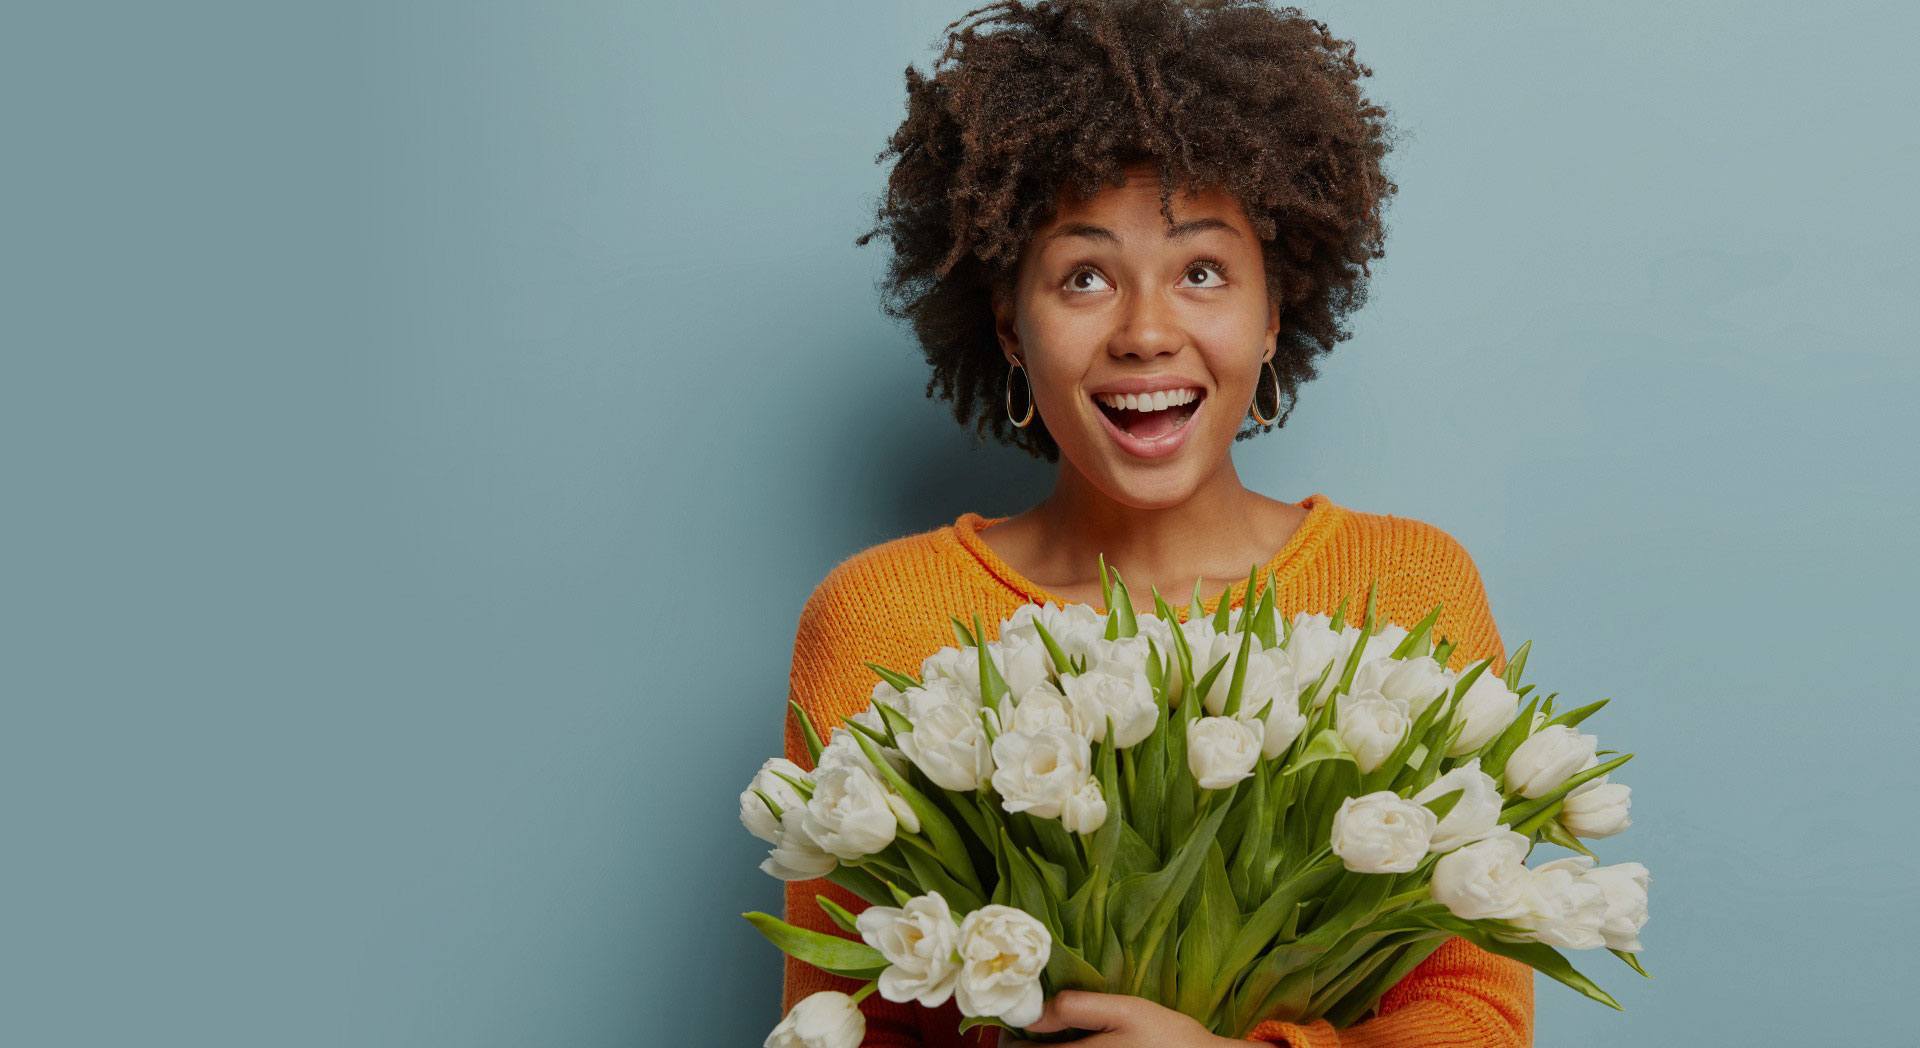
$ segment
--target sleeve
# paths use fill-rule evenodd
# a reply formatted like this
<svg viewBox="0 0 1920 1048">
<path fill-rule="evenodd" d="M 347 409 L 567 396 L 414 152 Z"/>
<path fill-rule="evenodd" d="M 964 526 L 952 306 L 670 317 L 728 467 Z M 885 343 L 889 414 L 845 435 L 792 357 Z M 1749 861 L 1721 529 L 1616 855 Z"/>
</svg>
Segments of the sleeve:
<svg viewBox="0 0 1920 1048">
<path fill-rule="evenodd" d="M 872 656 L 861 654 L 861 622 L 855 610 L 844 606 L 846 589 L 834 586 L 832 573 L 809 597 L 798 620 L 790 681 L 791 700 L 805 710 L 823 738 L 844 717 L 868 705 L 876 677 L 863 663 Z M 885 1048 L 923 1048 L 979 1044 L 979 1030 L 966 1039 L 956 1033 L 961 1018 L 953 1001 L 938 1009 L 886 1000 L 876 990 L 859 1003 L 867 1025 L 863 1045 Z M 796 926 L 857 941 L 858 936 L 841 930 L 821 909 L 814 896 L 823 895 L 857 915 L 870 904 L 851 892 L 823 878 L 785 883 L 783 919 Z M 859 980 L 832 975 L 784 955 L 782 1016 L 809 994 L 830 989 L 852 995 L 863 985 Z M 798 720 L 790 705 L 785 711 L 784 755 L 804 769 L 812 767 Z"/>
<path fill-rule="evenodd" d="M 1383 995 L 1377 1014 L 1341 1030 L 1324 1020 L 1303 1024 L 1268 1020 L 1250 1032 L 1248 1040 L 1300 1048 L 1516 1048 L 1533 1044 L 1534 970 L 1521 962 L 1491 953 L 1456 935 L 1445 942 Z M 1450 540 L 1446 544 L 1453 554 L 1443 568 L 1453 585 L 1441 585 L 1444 633 L 1460 638 L 1450 662 L 1455 670 L 1490 656 L 1492 673 L 1505 670 L 1506 655 L 1477 570 L 1466 551 Z"/>
</svg>

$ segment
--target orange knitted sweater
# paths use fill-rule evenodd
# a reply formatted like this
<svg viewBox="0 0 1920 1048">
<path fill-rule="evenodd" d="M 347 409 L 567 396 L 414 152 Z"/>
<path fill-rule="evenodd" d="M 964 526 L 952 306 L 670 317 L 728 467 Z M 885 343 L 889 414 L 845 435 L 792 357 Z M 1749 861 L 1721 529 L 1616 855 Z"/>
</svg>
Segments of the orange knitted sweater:
<svg viewBox="0 0 1920 1048">
<path fill-rule="evenodd" d="M 826 735 L 829 727 L 868 705 L 876 678 L 864 661 L 916 674 L 922 659 L 953 640 L 948 616 L 978 614 L 989 638 L 997 637 L 997 625 L 1025 601 L 1065 603 L 1013 570 L 978 535 L 1004 518 L 967 512 L 948 525 L 880 543 L 839 562 L 809 595 L 799 616 L 790 679 L 791 697 Z M 1370 580 L 1379 581 L 1378 610 L 1386 620 L 1411 626 L 1437 603 L 1444 604 L 1435 633 L 1459 641 L 1450 659 L 1452 669 L 1491 655 L 1496 674 L 1506 659 L 1477 570 L 1463 546 L 1441 529 L 1417 520 L 1348 509 L 1317 493 L 1296 503 L 1309 514 L 1271 561 L 1278 607 L 1287 617 L 1299 611 L 1329 613 L 1345 597 L 1350 609 L 1364 609 Z M 1453 936 L 1386 993 L 1377 1014 L 1338 1031 L 1324 1020 L 1303 1024 L 1268 1020 L 1251 1032 L 1251 1040 L 1304 1048 L 1511 1048 L 1532 1043 L 1533 969 Z M 887 1001 L 875 991 L 862 1001 L 868 1045 L 987 1048 L 998 1043 L 992 1028 L 955 1033 L 962 1017 L 952 999 L 939 1009 Z M 813 898 L 821 893 L 856 914 L 868 904 L 840 886 L 821 879 L 786 883 L 784 917 L 794 925 L 853 938 L 831 922 Z M 807 995 L 826 988 L 852 993 L 860 983 L 820 971 L 788 957 L 785 961 L 782 1014 Z M 785 756 L 805 769 L 812 766 L 792 710 L 785 717 Z M 1232 607 L 1244 602 L 1244 579 L 1225 594 Z M 1202 604 L 1209 614 L 1218 607 L 1218 595 Z"/>
</svg>

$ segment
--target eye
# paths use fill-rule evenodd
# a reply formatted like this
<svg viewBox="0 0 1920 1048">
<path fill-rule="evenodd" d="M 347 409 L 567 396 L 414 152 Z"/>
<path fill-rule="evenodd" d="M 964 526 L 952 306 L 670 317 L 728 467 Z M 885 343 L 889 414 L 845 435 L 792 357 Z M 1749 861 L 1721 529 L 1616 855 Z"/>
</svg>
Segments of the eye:
<svg viewBox="0 0 1920 1048">
<path fill-rule="evenodd" d="M 1104 278 L 1095 270 L 1086 266 L 1080 266 L 1071 271 L 1066 278 L 1065 285 L 1067 290 L 1079 293 L 1102 290 L 1102 288 L 1084 286 L 1081 282 L 1081 277 L 1091 277 L 1104 282 Z"/>
<path fill-rule="evenodd" d="M 1200 285 L 1188 285 L 1210 288 L 1222 286 L 1225 282 L 1226 274 L 1226 268 L 1224 264 L 1216 260 L 1203 258 L 1196 260 L 1189 265 L 1183 275 L 1190 276 L 1196 273 L 1211 271 L 1216 279 L 1211 283 Z"/>
</svg>

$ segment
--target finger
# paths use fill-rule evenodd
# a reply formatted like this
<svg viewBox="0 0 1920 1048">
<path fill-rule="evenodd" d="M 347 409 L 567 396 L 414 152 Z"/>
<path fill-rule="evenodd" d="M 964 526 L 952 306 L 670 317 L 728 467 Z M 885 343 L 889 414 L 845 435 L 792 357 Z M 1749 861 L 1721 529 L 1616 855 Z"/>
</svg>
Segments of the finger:
<svg viewBox="0 0 1920 1048">
<path fill-rule="evenodd" d="M 1120 1030 L 1137 1022 L 1137 1007 L 1143 1000 L 1130 995 L 1102 993 L 1082 990 L 1063 990 L 1047 1003 L 1041 1019 L 1027 1029 L 1042 1032 L 1067 1028 L 1095 1031 Z"/>
</svg>

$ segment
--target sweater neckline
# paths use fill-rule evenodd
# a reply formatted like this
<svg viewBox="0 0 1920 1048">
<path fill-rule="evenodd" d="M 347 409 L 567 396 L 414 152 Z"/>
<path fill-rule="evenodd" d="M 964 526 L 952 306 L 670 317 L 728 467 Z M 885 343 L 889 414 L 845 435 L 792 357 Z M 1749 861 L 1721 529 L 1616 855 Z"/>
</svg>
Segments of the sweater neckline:
<svg viewBox="0 0 1920 1048">
<path fill-rule="evenodd" d="M 1009 519 L 1009 515 L 989 516 L 967 510 L 944 530 L 980 568 L 984 570 L 995 582 L 1029 602 L 1065 605 L 1069 602 L 1022 575 L 995 552 L 980 536 L 980 531 Z M 1261 580 L 1270 572 L 1279 586 L 1298 573 L 1326 541 L 1343 509 L 1322 493 L 1317 492 L 1293 504 L 1308 511 L 1308 515 L 1260 570 Z M 1222 596 L 1234 607 L 1243 602 L 1248 583 L 1244 578 L 1232 584 L 1224 594 L 1201 598 L 1203 614 L 1217 611 Z M 1185 614 L 1188 604 L 1173 597 L 1167 597 L 1177 613 Z"/>
</svg>

